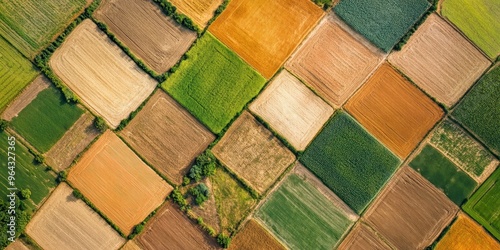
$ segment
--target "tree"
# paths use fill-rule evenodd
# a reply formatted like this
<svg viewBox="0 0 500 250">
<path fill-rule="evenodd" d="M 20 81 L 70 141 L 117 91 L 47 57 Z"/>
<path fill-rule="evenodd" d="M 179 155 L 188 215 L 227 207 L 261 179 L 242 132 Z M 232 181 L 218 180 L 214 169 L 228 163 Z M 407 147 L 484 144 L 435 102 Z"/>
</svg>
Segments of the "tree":
<svg viewBox="0 0 500 250">
<path fill-rule="evenodd" d="M 106 123 L 102 117 L 97 117 L 94 119 L 94 123 L 93 123 L 96 128 L 97 129 L 102 133 L 106 131 L 107 130 L 107 126 Z"/>
<path fill-rule="evenodd" d="M 217 240 L 218 244 L 224 248 L 228 248 L 230 244 L 231 240 L 232 239 L 228 236 L 222 233 L 217 236 Z"/>
<path fill-rule="evenodd" d="M 0 132 L 2 132 L 6 130 L 9 124 L 9 122 L 3 119 L 0 119 Z"/>
<path fill-rule="evenodd" d="M 24 199 L 28 199 L 30 198 L 32 193 L 30 189 L 22 189 L 21 192 L 21 198 Z"/>
</svg>

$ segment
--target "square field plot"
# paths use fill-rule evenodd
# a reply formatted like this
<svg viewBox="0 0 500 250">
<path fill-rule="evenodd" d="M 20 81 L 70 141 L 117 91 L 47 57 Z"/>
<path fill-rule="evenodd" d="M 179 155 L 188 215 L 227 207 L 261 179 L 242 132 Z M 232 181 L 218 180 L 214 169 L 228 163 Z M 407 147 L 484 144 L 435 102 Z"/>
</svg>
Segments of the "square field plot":
<svg viewBox="0 0 500 250">
<path fill-rule="evenodd" d="M 236 235 L 232 240 L 229 249 L 232 250 L 252 250 L 256 249 L 277 250 L 285 250 L 286 248 L 269 232 L 255 220 L 251 218 L 245 225 Z"/>
<path fill-rule="evenodd" d="M 332 114 L 334 110 L 319 97 L 314 94 L 311 90 L 304 85 L 295 77 L 287 71 L 284 70 L 276 76 L 270 84 L 258 97 L 250 106 L 249 109 L 261 117 L 274 129 L 288 140 L 292 146 L 298 150 L 304 150 L 305 148 Z"/>
<path fill-rule="evenodd" d="M 416 87 L 409 82 L 388 64 L 383 64 L 366 83 L 349 101 L 345 107 L 350 114 L 355 118 L 371 133 L 402 159 L 406 158 L 435 124 L 442 117 L 444 113 L 437 104 L 436 104 Z"/>
<path fill-rule="evenodd" d="M 81 200 L 76 198 L 72 194 L 72 190 L 66 183 L 61 183 L 55 190 L 27 226 L 26 233 L 41 247 L 48 250 L 65 249 L 119 249 L 125 242 L 113 228 L 102 218 Z"/>
<path fill-rule="evenodd" d="M 114 128 L 134 110 L 147 98 L 158 84 L 145 73 L 116 45 L 101 31 L 97 27 L 92 21 L 87 19 L 80 24 L 66 39 L 64 43 L 59 47 L 51 57 L 50 64 L 54 71 L 72 91 L 74 91 L 84 104 L 107 121 L 110 126 Z"/>
<path fill-rule="evenodd" d="M 265 79 L 239 58 L 235 53 L 230 50 L 209 33 L 207 32 L 187 54 L 188 59 L 183 62 L 174 74 L 169 77 L 161 86 L 212 131 L 217 134 L 229 123 L 237 113 L 241 111 L 247 102 L 257 95 L 265 83 Z"/>
<path fill-rule="evenodd" d="M 383 240 L 368 226 L 364 223 L 358 223 L 349 233 L 338 248 L 340 250 L 344 250 L 353 249 L 351 250 L 360 249 L 358 250 L 367 249 L 388 250 L 393 249 Z"/>
<path fill-rule="evenodd" d="M 397 249 L 422 249 L 431 244 L 445 227 L 449 224 L 454 217 L 458 209 L 443 193 L 439 191 L 430 183 L 409 167 L 403 167 L 392 179 L 377 199 L 364 216 L 366 222 Z"/>
<path fill-rule="evenodd" d="M 249 113 L 244 111 L 236 121 L 231 126 L 223 137 L 215 146 L 212 151 L 217 158 L 225 165 L 246 181 L 249 185 L 261 194 L 267 190 L 276 180 L 287 167 L 295 161 L 295 156 L 275 137 Z"/>
<path fill-rule="evenodd" d="M 449 107 L 453 106 L 491 63 L 488 59 L 471 44 L 459 33 L 445 21 L 435 14 L 431 14 L 412 36 L 402 50 L 392 53 L 389 57 L 389 61 L 415 82 L 419 86 L 425 91 L 442 103 Z"/>
<path fill-rule="evenodd" d="M 150 163 L 170 180 L 178 184 L 182 183 L 182 178 L 186 173 L 189 166 L 192 162 L 194 158 L 207 148 L 210 143 L 215 139 L 215 136 L 209 131 L 181 106 L 163 91 L 159 90 L 152 96 L 148 102 L 139 113 L 120 134 L 128 144 L 138 152 L 144 159 Z"/>
<path fill-rule="evenodd" d="M 104 214 L 126 234 L 130 233 L 135 225 L 141 222 L 156 208 L 161 204 L 172 189 L 169 185 L 148 166 L 111 131 L 106 131 L 71 169 L 68 175 L 68 181 L 76 188 Z"/>
<path fill-rule="evenodd" d="M 232 0 L 224 11 L 208 29 L 225 44 L 239 55 L 266 78 L 271 78 L 307 34 L 323 15 L 323 11 L 310 0 L 255 0 L 251 1 L 241 0 Z"/>
<path fill-rule="evenodd" d="M 296 52 L 292 56 L 285 66 L 288 69 L 295 74 L 313 88 L 318 94 L 335 107 L 340 107 L 354 92 L 364 81 L 367 77 L 377 66 L 381 62 L 385 55 L 378 49 L 372 45 L 365 39 L 332 14 L 324 18 L 318 26 Z"/>
<path fill-rule="evenodd" d="M 373 199 L 377 194 L 381 188 L 387 181 L 399 165 L 399 159 L 374 138 L 357 123 L 354 119 L 344 112 L 338 112 L 328 123 L 305 151 L 300 160 L 305 166 L 318 176 L 321 181 L 334 192 L 355 211 L 360 214 Z"/>
<path fill-rule="evenodd" d="M 170 0 L 169 2 L 175 6 L 177 11 L 184 14 L 194 21 L 193 22 L 203 29 L 207 24 L 209 20 L 213 17 L 215 11 L 223 2 L 223 0 Z"/>
<path fill-rule="evenodd" d="M 197 37 L 196 33 L 185 28 L 170 17 L 165 16 L 160 7 L 150 0 L 105 0 L 101 5 L 94 15 L 98 19 L 104 22 L 117 37 L 121 41 L 136 55 L 141 58 L 144 62 L 156 72 L 162 73 L 171 68 L 181 57 L 188 49 Z"/>
</svg>

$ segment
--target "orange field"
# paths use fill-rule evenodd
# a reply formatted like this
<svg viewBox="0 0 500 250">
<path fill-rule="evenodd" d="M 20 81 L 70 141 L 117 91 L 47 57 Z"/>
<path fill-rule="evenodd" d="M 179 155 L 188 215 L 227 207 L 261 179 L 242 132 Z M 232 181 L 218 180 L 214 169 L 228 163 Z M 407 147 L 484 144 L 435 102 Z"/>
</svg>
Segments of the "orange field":
<svg viewBox="0 0 500 250">
<path fill-rule="evenodd" d="M 209 28 L 209 31 L 230 48 L 232 49 L 266 78 L 271 78 L 284 62 L 318 21 L 323 16 L 324 12 L 310 0 L 254 0 L 250 1 L 242 0 L 232 0 L 224 11 Z"/>
<path fill-rule="evenodd" d="M 284 250 L 286 249 L 277 239 L 272 236 L 272 234 L 265 229 L 255 220 L 251 219 L 246 223 L 244 227 L 233 239 L 230 245 L 229 249 L 238 250 L 251 250 L 255 249 L 278 250 Z"/>
<path fill-rule="evenodd" d="M 345 107 L 365 128 L 401 158 L 406 158 L 423 138 L 426 134 L 443 115 L 443 111 L 435 103 L 416 87 L 411 84 L 388 64 L 383 64 L 366 83 L 348 102 Z"/>
<path fill-rule="evenodd" d="M 202 28 L 206 26 L 208 21 L 214 16 L 214 12 L 223 1 L 224 0 L 169 0 L 176 8 L 177 6 L 177 11 L 184 14 L 193 20 L 193 22 Z"/>
</svg>

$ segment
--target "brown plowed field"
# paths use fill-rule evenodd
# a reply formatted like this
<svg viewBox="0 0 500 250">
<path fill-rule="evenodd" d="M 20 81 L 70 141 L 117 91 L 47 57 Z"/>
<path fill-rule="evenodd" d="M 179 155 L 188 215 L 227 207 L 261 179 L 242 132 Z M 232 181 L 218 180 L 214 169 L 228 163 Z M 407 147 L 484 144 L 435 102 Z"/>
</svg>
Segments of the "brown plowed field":
<svg viewBox="0 0 500 250">
<path fill-rule="evenodd" d="M 199 26 L 202 30 L 206 26 L 209 20 L 213 17 L 214 13 L 218 6 L 222 4 L 223 0 L 169 0 L 176 8 L 177 6 L 177 11 L 184 14 L 193 20 L 193 22 Z"/>
<path fill-rule="evenodd" d="M 136 244 L 134 240 L 130 240 L 119 250 L 141 250 L 143 249 Z"/>
<path fill-rule="evenodd" d="M 414 82 L 432 96 L 449 107 L 453 106 L 464 94 L 469 88 L 482 74 L 491 62 L 468 41 L 449 24 L 436 14 L 431 14 L 423 24 L 421 25 L 401 51 L 392 53 L 389 57 L 389 61 L 411 78 Z"/>
<path fill-rule="evenodd" d="M 22 240 L 17 239 L 16 241 L 8 245 L 6 249 L 5 247 L 5 250 L 30 250 L 30 248 L 25 245 Z"/>
<path fill-rule="evenodd" d="M 286 63 L 285 67 L 295 74 L 309 85 L 321 96 L 332 105 L 337 108 L 341 106 L 355 91 L 376 68 L 381 62 L 385 58 L 385 54 L 374 46 L 363 37 L 354 31 L 337 17 L 333 13 L 324 18 L 318 26 L 296 52 L 292 56 L 290 60 Z"/>
<path fill-rule="evenodd" d="M 389 249 L 387 250 L 393 249 L 385 242 L 371 229 L 363 223 L 359 223 L 354 229 L 353 228 L 344 240 L 343 240 L 341 244 L 338 248 L 340 250 L 349 250 L 347 249 L 358 250 L 366 249 L 375 250 L 382 250 Z"/>
<path fill-rule="evenodd" d="M 171 68 L 181 57 L 188 49 L 197 36 L 196 32 L 191 31 L 178 24 L 172 18 L 165 16 L 160 8 L 150 0 L 105 0 L 101 5 L 99 9 L 95 12 L 94 16 L 108 25 L 109 29 L 136 55 L 142 59 L 148 66 L 158 73 L 162 73 Z"/>
<path fill-rule="evenodd" d="M 243 228 L 232 240 L 229 249 L 236 250 L 253 250 L 257 249 L 276 250 L 285 250 L 286 248 L 263 227 L 255 220 L 252 219 L 247 222 Z"/>
<path fill-rule="evenodd" d="M 139 245 L 144 249 L 170 249 L 174 250 L 181 249 L 219 249 L 214 239 L 210 237 L 204 232 L 192 221 L 183 213 L 169 202 L 164 205 L 147 226 L 142 234 L 136 239 Z"/>
<path fill-rule="evenodd" d="M 366 129 L 402 159 L 406 158 L 434 125 L 442 116 L 443 112 L 437 104 L 436 104 L 421 91 L 410 83 L 388 64 L 383 64 L 366 83 L 348 102 L 345 107 Z"/>
<path fill-rule="evenodd" d="M 314 137 L 333 113 L 333 109 L 319 97 L 315 94 L 294 76 L 284 69 L 282 72 L 278 74 L 268 86 L 250 106 L 249 109 L 265 120 L 270 126 L 284 137 L 294 147 L 298 150 L 304 150 L 309 143 Z"/>
<path fill-rule="evenodd" d="M 364 216 L 367 223 L 371 226 L 394 246 L 399 249 L 422 249 L 431 244 L 437 237 L 443 228 L 449 224 L 456 214 L 458 207 L 452 202 L 440 191 L 415 171 L 409 167 L 405 166 L 394 176 L 374 203 L 368 210 Z"/>
<path fill-rule="evenodd" d="M 121 134 L 126 142 L 158 170 L 174 183 L 180 184 L 190 165 L 196 156 L 203 152 L 216 137 L 200 123 L 178 103 L 164 92 L 159 89 L 150 99 L 141 111 L 129 124 Z"/>
<path fill-rule="evenodd" d="M 288 166 L 294 162 L 295 156 L 269 131 L 262 125 L 248 112 L 244 111 L 236 121 L 231 126 L 221 140 L 215 146 L 212 151 L 217 158 L 243 179 L 253 188 L 261 194 L 268 189 Z"/>
<path fill-rule="evenodd" d="M 20 110 L 21 111 L 33 101 L 41 91 L 49 87 L 50 83 L 46 77 L 43 76 L 39 76 L 18 95 L 9 105 L 2 114 L 1 118 L 10 121 L 19 114 Z"/>
<path fill-rule="evenodd" d="M 27 234 L 33 239 L 44 249 L 101 249 L 106 250 L 113 249 L 117 249 L 126 242 L 120 237 L 118 233 L 110 227 L 104 219 L 103 219 L 81 200 L 75 198 L 72 194 L 72 189 L 66 183 L 61 183 L 55 190 L 30 222 L 26 228 Z"/>
<path fill-rule="evenodd" d="M 99 138 L 70 171 L 68 175 L 68 180 L 105 215 L 126 234 L 130 233 L 134 226 L 141 222 L 156 208 L 163 202 L 173 188 L 169 185 L 148 166 L 112 132 L 108 130 Z"/>
<path fill-rule="evenodd" d="M 92 21 L 87 19 L 80 24 L 66 39 L 51 57 L 50 65 L 54 71 L 70 89 L 74 91 L 84 104 L 107 121 L 110 126 L 114 128 L 118 126 L 121 120 L 125 118 L 143 102 L 155 88 L 159 84 L 141 70 L 130 58 L 101 31 L 97 27 Z"/>
<path fill-rule="evenodd" d="M 310 0 L 254 0 L 250 1 L 244 0 L 232 0 L 224 11 L 209 28 L 209 31 L 225 44 L 239 55 L 266 78 L 271 78 L 318 21 L 323 16 L 324 12 Z"/>
</svg>

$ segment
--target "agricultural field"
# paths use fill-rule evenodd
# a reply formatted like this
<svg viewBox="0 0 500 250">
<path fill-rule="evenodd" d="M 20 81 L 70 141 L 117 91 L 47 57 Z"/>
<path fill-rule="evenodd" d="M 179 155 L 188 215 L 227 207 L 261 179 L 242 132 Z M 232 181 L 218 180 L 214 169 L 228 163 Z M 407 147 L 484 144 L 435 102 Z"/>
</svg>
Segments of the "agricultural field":
<svg viewBox="0 0 500 250">
<path fill-rule="evenodd" d="M 209 20 L 213 17 L 215 11 L 223 2 L 223 0 L 169 0 L 169 2 L 173 4 L 177 9 L 177 11 L 184 14 L 194 21 L 194 23 L 203 29 L 207 24 Z"/>
<path fill-rule="evenodd" d="M 255 190 L 261 194 L 265 192 L 276 180 L 281 175 L 284 170 L 294 162 L 295 156 L 269 131 L 262 125 L 248 112 L 244 111 L 236 121 L 230 127 L 220 141 L 216 144 L 212 150 L 213 154 L 225 165 L 234 172 Z"/>
<path fill-rule="evenodd" d="M 30 249 L 24 242 L 20 240 L 16 240 L 16 241 L 10 244 L 5 250 L 30 250 Z"/>
<path fill-rule="evenodd" d="M 229 213 L 229 216 L 234 216 L 231 218 L 240 218 L 240 211 L 248 209 L 245 204 L 246 201 L 250 201 L 252 198 L 248 191 L 242 188 L 241 185 L 228 174 L 223 171 L 222 175 L 218 169 L 215 175 L 219 176 L 219 186 L 217 187 L 218 193 L 223 195 L 223 197 L 218 199 L 220 201 L 224 199 L 234 199 L 231 201 L 239 201 L 237 202 L 226 202 L 217 204 L 214 195 L 214 187 L 210 178 L 205 178 L 199 182 L 205 184 L 209 191 L 209 194 L 206 201 L 199 205 L 196 204 L 195 198 L 188 199 L 187 201 L 192 205 L 190 213 L 197 218 L 201 217 L 204 223 L 212 228 L 216 233 L 220 233 L 223 229 L 221 223 L 221 215 Z M 226 231 L 233 230 L 235 229 L 229 227 L 229 221 L 226 217 L 225 221 Z M 243 209 L 237 211 L 232 209 L 238 209 L 238 206 Z M 231 206 L 224 207 L 224 203 Z M 240 222 L 239 220 L 234 224 L 236 225 Z M 234 212 L 239 215 L 230 214 Z M 226 179 L 227 175 L 230 177 Z M 187 191 L 189 193 L 189 187 Z M 251 204 L 254 204 L 253 200 Z M 223 213 L 219 213 L 220 210 Z"/>
<path fill-rule="evenodd" d="M 230 245 L 229 250 L 252 250 L 256 249 L 277 250 L 284 250 L 286 249 L 277 239 L 273 237 L 271 233 L 269 232 L 255 220 L 251 218 L 245 225 L 238 233 L 233 239 Z"/>
<path fill-rule="evenodd" d="M 273 1 L 261 0 L 248 1 L 242 0 L 232 0 L 224 11 L 209 28 L 209 31 L 223 43 L 233 50 L 267 79 L 271 78 L 325 13 L 310 0 L 277 0 Z"/>
<path fill-rule="evenodd" d="M 23 137 L 40 152 L 45 153 L 65 134 L 84 112 L 81 108 L 74 104 L 67 103 L 60 90 L 54 87 L 50 87 L 38 93 L 34 100 L 19 112 L 18 116 L 12 119 L 11 123 L 15 131 Z"/>
<path fill-rule="evenodd" d="M 257 95 L 265 83 L 265 79 L 244 62 L 233 52 L 220 42 L 213 36 L 207 32 L 196 44 L 191 50 L 187 52 L 188 59 L 183 62 L 174 74 L 169 77 L 166 82 L 162 83 L 162 87 L 182 105 L 186 108 L 213 132 L 217 134 L 234 118 L 253 97 Z"/>
<path fill-rule="evenodd" d="M 494 59 L 500 54 L 500 44 L 497 42 L 500 41 L 500 6 L 498 1 L 492 0 L 445 0 L 442 4 L 441 14 L 448 19 L 456 26 L 471 40 L 491 58 Z"/>
<path fill-rule="evenodd" d="M 83 103 L 98 115 L 102 117 L 110 126 L 114 128 L 143 102 L 157 86 L 157 82 L 145 73 L 91 21 L 87 19 L 74 29 L 61 46 L 55 51 L 50 60 L 49 64 L 54 71 L 69 88 L 80 98 Z"/>
<path fill-rule="evenodd" d="M 473 195 L 462 208 L 465 211 L 485 228 L 498 240 L 500 240 L 500 181 L 499 183 L 500 175 L 500 168 L 498 168 L 483 184 Z"/>
<path fill-rule="evenodd" d="M 124 245 L 123 246 L 123 247 L 119 249 L 121 250 L 143 250 L 137 245 L 139 244 L 135 243 L 135 238 L 134 240 L 130 240 Z"/>
<path fill-rule="evenodd" d="M 314 173 L 321 181 L 341 198 L 348 205 L 359 215 L 374 198 L 399 165 L 400 160 L 374 138 L 357 123 L 354 119 L 340 110 L 327 124 L 306 150 L 300 159 L 300 162 Z"/>
<path fill-rule="evenodd" d="M 79 12 L 83 11 L 84 6 L 90 3 L 90 0 L 68 0 L 54 1 L 46 0 L 42 1 L 32 0 L 5 0 L 0 6 L 0 35 L 12 44 L 23 54 L 29 58 L 33 58 L 37 52 L 47 45 L 60 32 L 64 29 Z"/>
<path fill-rule="evenodd" d="M 193 161 L 195 157 L 204 151 L 215 138 L 213 134 L 201 124 L 188 112 L 179 104 L 164 92 L 159 90 L 149 99 L 147 103 L 137 115 L 120 134 L 129 145 L 134 149 L 148 162 L 171 181 L 177 184 L 182 183 L 182 177 L 187 173 L 187 169 Z"/>
<path fill-rule="evenodd" d="M 46 89 L 51 86 L 50 82 L 47 78 L 42 75 L 40 75 L 33 80 L 26 88 L 25 87 L 22 91 L 7 107 L 1 115 L 1 118 L 10 121 L 15 117 L 17 117 L 20 111 L 21 111 L 33 101 L 37 96 L 40 92 Z"/>
<path fill-rule="evenodd" d="M 443 110 L 422 92 L 416 87 L 409 82 L 388 64 L 383 64 L 355 95 L 351 98 L 345 106 L 346 110 L 370 132 L 396 154 L 402 159 L 407 157 L 435 124 L 444 114 Z"/>
<path fill-rule="evenodd" d="M 54 191 L 49 198 L 27 226 L 26 232 L 38 245 L 44 249 L 117 249 L 126 242 L 125 240 L 95 212 L 81 200 L 76 198 L 72 194 L 73 190 L 66 183 L 61 183 Z"/>
<path fill-rule="evenodd" d="M 339 17 L 374 44 L 386 52 L 390 51 L 408 31 L 422 16 L 430 6 L 429 2 L 425 0 L 406 0 L 402 1 L 398 0 L 341 0 L 339 4 L 334 7 L 334 11 Z"/>
<path fill-rule="evenodd" d="M 482 77 L 479 81 L 457 106 L 452 112 L 452 116 L 462 124 L 468 128 L 488 146 L 495 154 L 500 155 L 500 131 L 498 128 L 500 124 L 498 117 L 500 117 L 500 99 L 497 97 L 500 96 L 500 68 L 497 64 L 492 70 Z"/>
<path fill-rule="evenodd" d="M 174 66 L 184 53 L 188 50 L 192 43 L 197 37 L 196 32 L 191 31 L 183 27 L 170 17 L 165 16 L 159 6 L 149 0 L 145 1 L 125 0 L 104 0 L 93 16 L 106 24 L 109 28 L 117 37 L 121 41 L 136 55 L 140 58 L 152 69 L 156 72 L 162 73 Z"/>
<path fill-rule="evenodd" d="M 363 223 L 358 223 L 350 232 L 342 242 L 338 248 L 339 250 L 358 249 L 369 249 L 384 250 L 384 249 L 388 250 L 393 249 L 376 234 L 370 227 Z"/>
<path fill-rule="evenodd" d="M 148 166 L 112 132 L 108 130 L 102 135 L 70 170 L 68 176 L 68 181 L 76 188 L 105 215 L 123 232 L 127 235 L 131 232 L 134 226 L 141 222 L 155 209 L 162 203 L 173 188 L 168 184 Z"/>
<path fill-rule="evenodd" d="M 0 112 L 4 110 L 8 103 L 14 99 L 19 93 L 25 87 L 36 77 L 37 73 L 34 66 L 20 54 L 20 53 L 1 37 L 0 38 L 0 85 L 2 86 L 2 90 L 0 90 Z M 2 8 L 4 4 L 1 4 L 0 8 Z M 1 20 L 0 22 L 0 28 L 1 26 Z M 1 18 L 1 11 L 0 16 Z"/>
<path fill-rule="evenodd" d="M 465 93 L 478 78 L 482 75 L 486 68 L 490 66 L 491 62 L 466 39 L 444 20 L 436 14 L 431 14 L 412 36 L 402 50 L 393 53 L 388 57 L 389 61 L 399 69 L 420 87 L 429 94 L 444 104 L 449 107 L 453 106 Z"/>
<path fill-rule="evenodd" d="M 431 244 L 438 236 L 444 227 L 450 223 L 456 214 L 458 207 L 446 197 L 443 193 L 438 190 L 429 182 L 412 169 L 405 166 L 395 175 L 364 215 L 364 221 L 386 239 L 393 246 L 397 249 L 422 249 Z"/>
<path fill-rule="evenodd" d="M 309 143 L 314 137 L 333 113 L 333 109 L 325 102 L 295 77 L 287 71 L 283 70 L 278 74 L 259 96 L 249 107 L 249 109 L 263 119 L 275 130 L 279 133 L 297 150 L 304 150 Z"/>
<path fill-rule="evenodd" d="M 329 103 L 336 108 L 340 107 L 354 92 L 364 81 L 368 76 L 379 64 L 385 56 L 381 51 L 369 43 L 365 38 L 353 31 L 350 27 L 340 20 L 334 14 L 330 14 L 322 20 L 318 26 L 291 57 L 285 65 L 285 67 L 300 78 Z"/>
</svg>

